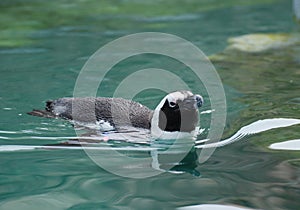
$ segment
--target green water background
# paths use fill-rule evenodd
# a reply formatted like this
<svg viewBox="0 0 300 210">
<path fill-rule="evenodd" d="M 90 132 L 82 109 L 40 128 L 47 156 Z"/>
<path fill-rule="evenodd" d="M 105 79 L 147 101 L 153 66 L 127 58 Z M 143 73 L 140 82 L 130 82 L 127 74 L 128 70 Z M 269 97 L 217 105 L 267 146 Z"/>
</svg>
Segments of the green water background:
<svg viewBox="0 0 300 210">
<path fill-rule="evenodd" d="M 46 100 L 72 95 L 75 82 L 81 68 L 87 60 L 99 47 L 121 36 L 137 32 L 153 31 L 171 33 L 191 41 L 208 55 L 219 53 L 227 47 L 227 38 L 252 33 L 297 33 L 299 27 L 293 18 L 291 1 L 278 0 L 258 1 L 191 1 L 184 3 L 180 1 L 154 1 L 146 3 L 135 1 L 48 1 L 33 0 L 29 1 L 5 0 L 0 3 L 0 131 L 0 144 L 51 144 L 54 140 L 42 140 L 42 137 L 54 137 L 75 136 L 71 125 L 65 121 L 34 118 L 25 114 L 33 108 L 42 108 Z M 186 173 L 178 175 L 169 173 L 141 180 L 118 177 L 100 168 L 91 161 L 83 151 L 33 151 L 0 153 L 0 209 L 172 209 L 182 206 L 207 203 L 234 204 L 253 208 L 270 209 L 297 209 L 299 205 L 299 152 L 272 152 L 266 147 L 272 142 L 288 140 L 299 138 L 299 125 L 253 136 L 246 140 L 217 150 L 205 164 L 198 165 L 199 177 Z M 225 87 L 228 106 L 228 118 L 224 136 L 229 136 L 243 126 L 260 119 L 276 117 L 286 117 L 299 118 L 299 76 L 300 55 L 299 44 L 283 50 L 269 52 L 255 56 L 247 54 L 225 54 L 226 59 L 214 62 Z M 163 58 L 154 59 L 150 56 L 145 59 L 128 60 L 120 65 L 119 69 L 159 67 L 178 68 L 177 64 Z M 142 103 L 154 108 L 161 96 L 154 97 L 148 92 L 138 98 Z M 115 72 L 103 90 L 102 95 L 111 91 L 114 85 L 124 76 Z"/>
</svg>

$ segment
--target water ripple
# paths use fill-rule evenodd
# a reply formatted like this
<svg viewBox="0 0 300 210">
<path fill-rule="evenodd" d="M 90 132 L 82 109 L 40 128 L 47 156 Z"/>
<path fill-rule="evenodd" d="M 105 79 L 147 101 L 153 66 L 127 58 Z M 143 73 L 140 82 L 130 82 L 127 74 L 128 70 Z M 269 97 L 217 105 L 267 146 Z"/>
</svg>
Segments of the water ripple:
<svg viewBox="0 0 300 210">
<path fill-rule="evenodd" d="M 0 50 L 0 54 L 34 54 L 47 52 L 49 50 L 42 48 L 16 48 L 12 49 L 2 49 Z"/>
<path fill-rule="evenodd" d="M 234 135 L 227 139 L 214 143 L 215 142 L 210 143 L 209 140 L 205 141 L 205 144 L 200 144 L 199 146 L 199 143 L 203 143 L 203 140 L 197 141 L 196 142 L 196 148 L 206 148 L 221 147 L 227 145 L 245 138 L 247 136 L 256 134 L 273 129 L 287 127 L 295 125 L 300 124 L 300 119 L 282 118 L 276 118 L 272 119 L 269 119 L 259 120 L 255 122 L 243 127 L 234 134 Z"/>
</svg>

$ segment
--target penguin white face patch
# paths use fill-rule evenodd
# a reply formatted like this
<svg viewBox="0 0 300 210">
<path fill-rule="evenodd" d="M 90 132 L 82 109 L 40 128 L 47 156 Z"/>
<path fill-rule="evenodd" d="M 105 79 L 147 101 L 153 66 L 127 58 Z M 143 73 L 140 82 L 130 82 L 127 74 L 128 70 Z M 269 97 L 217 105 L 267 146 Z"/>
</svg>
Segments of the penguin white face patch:
<svg viewBox="0 0 300 210">
<path fill-rule="evenodd" d="M 189 96 L 193 96 L 193 94 L 189 91 L 176 91 L 178 92 L 174 92 L 167 95 L 166 98 L 169 102 L 169 103 L 171 106 L 177 103 L 177 101 L 182 101 Z"/>
</svg>

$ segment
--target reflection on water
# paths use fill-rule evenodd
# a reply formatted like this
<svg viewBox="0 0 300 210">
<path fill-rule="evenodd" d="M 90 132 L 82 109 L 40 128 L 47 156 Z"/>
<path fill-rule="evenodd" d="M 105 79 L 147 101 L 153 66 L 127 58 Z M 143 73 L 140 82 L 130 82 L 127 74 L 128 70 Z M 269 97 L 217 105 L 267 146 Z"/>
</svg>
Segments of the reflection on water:
<svg viewBox="0 0 300 210">
<path fill-rule="evenodd" d="M 298 184 L 290 181 L 298 178 L 299 168 L 296 164 L 292 165 L 288 162 L 282 161 L 270 154 L 260 151 L 250 150 L 244 145 L 234 144 L 229 147 L 225 147 L 217 151 L 208 162 L 200 167 L 201 177 L 192 176 L 187 173 L 182 174 L 166 173 L 145 179 L 128 179 L 119 177 L 105 171 L 98 167 L 81 151 L 45 150 L 32 152 L 28 151 L 0 154 L 2 160 L 5 166 L 1 168 L 1 188 L 2 198 L 1 209 L 16 209 L 20 207 L 24 209 L 29 209 L 33 206 L 49 209 L 74 209 L 121 208 L 121 206 L 129 206 L 134 209 L 138 209 L 145 205 L 150 208 L 160 208 L 164 206 L 171 209 L 177 206 L 205 203 L 209 201 L 216 203 L 230 203 L 255 208 L 258 202 L 261 209 L 272 209 L 278 205 L 278 210 L 282 207 L 296 205 Z M 113 162 L 109 158 L 107 162 Z"/>
<path fill-rule="evenodd" d="M 300 1 L 298 0 L 293 0 L 293 7 L 295 15 L 298 20 L 300 20 Z"/>
<path fill-rule="evenodd" d="M 139 142 L 128 139 L 123 140 L 113 139 L 105 142 L 101 136 L 57 137 L 45 137 L 31 136 L 26 139 L 36 139 L 43 140 L 43 139 L 60 141 L 66 139 L 71 139 L 57 144 L 41 145 L 0 145 L 0 152 L 8 152 L 42 150 L 84 150 L 91 159 L 98 165 L 114 174 L 125 177 L 136 178 L 144 178 L 154 176 L 164 172 L 179 174 L 186 172 L 196 176 L 200 176 L 200 172 L 196 169 L 199 165 L 198 160 L 198 153 L 200 153 L 201 149 L 221 147 L 246 138 L 250 135 L 253 135 L 273 129 L 287 127 L 300 124 L 300 119 L 292 119 L 276 118 L 270 119 L 260 120 L 243 127 L 229 138 L 215 143 L 210 143 L 209 139 L 203 140 L 197 140 L 194 147 L 194 139 L 177 139 L 176 141 L 168 140 L 152 140 L 148 139 L 147 144 L 143 139 Z M 284 149 L 297 150 L 297 144 L 299 140 L 291 141 L 273 144 L 269 147 L 272 149 Z M 19 132 L 5 131 L 1 133 L 14 134 Z M 11 137 L 10 140 L 18 140 Z M 107 162 L 108 158 L 111 161 Z"/>
<path fill-rule="evenodd" d="M 176 209 L 181 210 L 251 210 L 248 208 L 241 207 L 229 205 L 224 205 L 208 204 L 200 204 L 202 205 L 197 205 L 182 207 Z"/>
<path fill-rule="evenodd" d="M 296 150 L 300 150 L 300 140 L 298 139 L 294 139 L 296 140 L 291 140 L 275 143 L 274 143 L 269 146 L 270 149 L 277 150 L 289 150 L 291 151 Z"/>
</svg>

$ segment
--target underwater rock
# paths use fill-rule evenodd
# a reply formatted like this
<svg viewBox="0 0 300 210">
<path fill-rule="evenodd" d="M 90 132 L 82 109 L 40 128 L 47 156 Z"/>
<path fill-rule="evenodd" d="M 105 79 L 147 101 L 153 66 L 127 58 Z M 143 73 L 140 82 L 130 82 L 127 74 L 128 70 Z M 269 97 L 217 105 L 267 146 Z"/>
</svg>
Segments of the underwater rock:
<svg viewBox="0 0 300 210">
<path fill-rule="evenodd" d="M 277 49 L 285 47 L 290 46 L 298 42 L 300 42 L 300 38 L 298 36 L 289 34 L 247 34 L 249 35 L 245 35 L 237 37 L 230 38 L 228 41 L 230 45 L 227 47 L 234 49 L 246 52 L 260 52 L 271 49 Z"/>
<path fill-rule="evenodd" d="M 300 34 L 250 34 L 237 37 L 229 38 L 229 46 L 222 52 L 209 56 L 209 58 L 216 67 L 224 82 L 230 85 L 240 92 L 245 93 L 257 93 L 260 95 L 268 92 L 272 94 L 274 100 L 274 93 L 280 94 L 280 90 L 289 90 L 289 95 L 285 94 L 280 96 L 285 97 L 295 95 L 292 98 L 288 97 L 290 100 L 299 97 L 298 93 L 297 84 L 299 84 L 300 66 Z M 254 101 L 257 101 L 257 95 Z"/>
<path fill-rule="evenodd" d="M 258 120 L 272 118 L 295 118 L 299 119 L 299 104 L 296 99 L 299 98 L 300 80 L 300 34 L 250 34 L 229 39 L 229 45 L 224 51 L 209 57 L 212 62 L 215 66 L 224 83 L 244 95 L 236 100 L 240 103 L 244 104 L 246 108 L 239 112 L 239 116 L 235 119 L 231 119 L 225 132 L 225 136 L 228 137 L 244 126 Z M 298 138 L 296 128 L 292 127 L 288 129 L 281 129 L 280 134 L 276 132 L 268 132 L 264 134 L 265 140 L 260 143 L 268 147 L 271 143 L 283 141 L 282 137 L 289 135 L 289 139 Z M 267 139 L 270 140 L 267 144 Z"/>
</svg>

